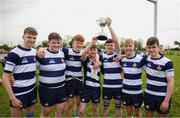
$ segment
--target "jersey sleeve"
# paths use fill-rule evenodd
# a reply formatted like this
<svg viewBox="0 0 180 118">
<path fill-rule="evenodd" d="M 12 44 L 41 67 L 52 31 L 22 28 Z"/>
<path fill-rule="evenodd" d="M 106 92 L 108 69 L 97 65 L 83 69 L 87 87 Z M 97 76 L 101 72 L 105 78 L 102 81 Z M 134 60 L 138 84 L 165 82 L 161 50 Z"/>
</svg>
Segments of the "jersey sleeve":
<svg viewBox="0 0 180 118">
<path fill-rule="evenodd" d="M 65 60 L 67 58 L 68 52 L 68 48 L 62 48 L 62 52 L 64 53 Z"/>
<path fill-rule="evenodd" d="M 9 73 L 13 72 L 15 65 L 18 65 L 16 64 L 20 61 L 20 57 L 16 54 L 17 53 L 11 52 L 6 56 L 6 61 L 4 71 L 5 72 Z"/>
<path fill-rule="evenodd" d="M 104 70 L 103 63 L 103 57 L 104 56 L 100 55 L 99 59 L 101 63 L 100 69 L 102 74 L 104 74 Z"/>
<path fill-rule="evenodd" d="M 165 72 L 167 77 L 171 77 L 174 76 L 174 70 L 172 61 L 170 61 L 166 63 L 165 68 Z"/>
<path fill-rule="evenodd" d="M 146 64 L 146 62 L 148 55 L 144 54 L 146 55 L 143 55 L 141 61 L 140 60 L 141 67 L 145 66 Z"/>
</svg>

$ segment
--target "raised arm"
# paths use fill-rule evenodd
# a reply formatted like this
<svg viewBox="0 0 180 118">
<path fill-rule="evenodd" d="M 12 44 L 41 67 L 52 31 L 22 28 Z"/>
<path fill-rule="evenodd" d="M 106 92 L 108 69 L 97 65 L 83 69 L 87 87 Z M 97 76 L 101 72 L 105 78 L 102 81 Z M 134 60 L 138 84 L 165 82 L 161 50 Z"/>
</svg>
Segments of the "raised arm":
<svg viewBox="0 0 180 118">
<path fill-rule="evenodd" d="M 107 25 L 109 29 L 113 42 L 114 42 L 115 50 L 119 56 L 120 54 L 121 56 L 121 52 L 120 48 L 117 37 L 112 27 L 111 28 L 112 21 L 108 16 L 107 21 Z"/>
<path fill-rule="evenodd" d="M 87 59 L 87 55 L 86 55 L 93 45 L 95 45 L 95 44 L 97 40 L 96 36 L 95 38 L 94 36 L 91 41 L 87 47 L 83 50 L 81 58 L 83 62 L 84 61 Z"/>
</svg>

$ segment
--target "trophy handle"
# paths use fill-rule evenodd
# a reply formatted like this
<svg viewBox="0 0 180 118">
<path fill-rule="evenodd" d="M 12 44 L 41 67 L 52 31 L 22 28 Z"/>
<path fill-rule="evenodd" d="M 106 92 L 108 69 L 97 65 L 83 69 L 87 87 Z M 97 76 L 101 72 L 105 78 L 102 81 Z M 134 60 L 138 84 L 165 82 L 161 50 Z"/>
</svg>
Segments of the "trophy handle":
<svg viewBox="0 0 180 118">
<path fill-rule="evenodd" d="M 97 22 L 98 26 L 102 27 L 102 28 L 106 26 L 107 22 L 107 18 L 101 18 L 97 20 L 96 19 L 96 24 Z"/>
<path fill-rule="evenodd" d="M 99 19 L 97 20 L 96 21 L 97 25 L 100 26 L 100 19 Z"/>
</svg>

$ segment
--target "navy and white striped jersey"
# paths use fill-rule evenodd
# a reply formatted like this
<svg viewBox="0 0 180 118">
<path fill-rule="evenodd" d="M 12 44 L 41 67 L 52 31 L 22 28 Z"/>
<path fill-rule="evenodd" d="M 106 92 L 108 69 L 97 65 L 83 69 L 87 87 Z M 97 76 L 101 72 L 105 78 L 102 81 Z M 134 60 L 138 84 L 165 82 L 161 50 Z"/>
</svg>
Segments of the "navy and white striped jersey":
<svg viewBox="0 0 180 118">
<path fill-rule="evenodd" d="M 12 85 L 12 89 L 15 95 L 17 96 L 25 94 L 31 92 L 36 86 L 35 71 L 36 73 L 36 50 L 32 48 L 30 49 L 26 49 L 18 45 L 18 46 L 11 50 L 8 54 L 6 60 L 5 69 L 4 67 L 4 72 L 10 73 L 14 73 L 13 74 L 15 81 L 16 82 Z"/>
<path fill-rule="evenodd" d="M 82 52 L 78 52 L 80 53 L 74 51 L 72 48 L 63 48 L 62 51 L 63 51 L 65 55 L 66 71 L 65 76 L 66 74 L 66 81 L 73 79 L 71 78 L 73 77 L 77 77 L 75 78 L 81 81 L 82 81 L 82 67 L 81 56 Z"/>
<path fill-rule="evenodd" d="M 122 88 L 122 79 L 120 75 L 121 71 L 121 67 L 120 62 L 117 62 L 113 60 L 114 56 L 116 56 L 116 53 L 114 52 L 111 54 L 103 54 L 102 56 L 102 60 L 101 60 L 103 67 L 104 76 L 104 80 L 103 87 L 106 88 Z"/>
<path fill-rule="evenodd" d="M 45 55 L 43 59 L 40 59 L 37 57 L 39 72 L 39 77 L 40 85 L 45 86 L 51 88 L 58 88 L 64 86 L 65 82 L 65 70 L 66 66 L 64 58 L 64 53 L 62 51 L 56 52 L 50 52 L 47 48 L 45 51 Z"/>
<path fill-rule="evenodd" d="M 93 69 L 94 63 L 93 61 L 88 58 L 84 63 L 84 78 L 85 76 L 84 85 L 87 86 L 96 87 L 100 87 L 100 68 L 99 68 L 95 70 Z"/>
<path fill-rule="evenodd" d="M 173 65 L 172 61 L 162 55 L 161 56 L 161 57 L 157 59 L 154 59 L 149 56 L 147 57 L 146 64 L 146 69 L 145 67 L 147 78 L 147 85 L 145 91 L 146 92 L 152 95 L 159 96 L 166 96 L 167 88 L 167 77 L 171 77 L 174 76 L 174 72 Z"/>
<path fill-rule="evenodd" d="M 130 58 L 126 57 L 121 60 L 121 65 L 124 71 L 124 76 L 123 83 L 122 92 L 129 94 L 141 94 L 142 92 L 142 86 L 141 88 L 142 82 L 141 78 L 142 70 L 142 69 L 145 63 L 145 59 L 142 56 L 138 55 L 133 56 L 135 57 Z"/>
</svg>

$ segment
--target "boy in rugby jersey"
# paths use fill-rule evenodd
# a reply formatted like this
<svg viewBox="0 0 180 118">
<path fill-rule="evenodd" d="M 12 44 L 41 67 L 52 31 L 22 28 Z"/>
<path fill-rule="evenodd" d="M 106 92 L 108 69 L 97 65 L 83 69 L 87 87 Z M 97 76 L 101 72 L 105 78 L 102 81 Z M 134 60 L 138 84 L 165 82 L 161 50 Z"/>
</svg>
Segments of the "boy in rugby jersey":
<svg viewBox="0 0 180 118">
<path fill-rule="evenodd" d="M 2 79 L 2 84 L 3 82 L 4 87 L 7 92 L 10 99 L 10 104 L 11 116 L 14 117 L 22 117 L 22 109 L 25 108 L 27 112 L 26 113 L 26 117 L 34 117 L 34 109 L 35 104 L 37 101 L 36 78 L 35 80 L 36 64 L 36 50 L 31 47 L 36 43 L 37 34 L 38 34 L 35 28 L 30 27 L 26 27 L 28 28 L 24 29 L 24 33 L 22 37 L 23 39 L 22 44 L 17 46 L 8 53 L 6 60 L 6 62 Z M 9 78 L 12 72 L 12 74 L 13 74 L 15 81 L 13 85 L 10 84 Z"/>
<path fill-rule="evenodd" d="M 120 49 L 116 35 L 113 30 L 111 26 L 111 19 L 109 18 L 107 18 L 107 24 L 111 34 L 112 38 L 113 39 L 109 39 L 105 42 L 105 46 L 106 54 L 102 54 L 102 60 L 101 60 L 103 68 L 102 69 L 104 73 L 103 93 L 103 102 L 104 106 L 103 111 L 103 117 L 106 117 L 109 109 L 109 108 L 110 101 L 113 97 L 115 101 L 115 109 L 116 117 L 120 117 L 121 115 L 121 110 L 120 112 L 121 104 L 122 84 L 122 79 L 120 74 L 121 72 L 121 67 L 120 62 L 115 60 L 116 58 L 120 56 Z"/>
<path fill-rule="evenodd" d="M 174 83 L 174 73 L 173 64 L 171 60 L 165 57 L 161 54 L 159 52 L 159 40 L 155 37 L 151 37 L 147 40 L 146 45 L 147 51 L 149 55 L 148 56 L 146 60 L 146 66 L 145 70 L 146 70 L 147 81 L 147 85 L 145 91 L 144 100 L 144 104 L 146 111 L 147 117 L 153 117 L 154 113 L 154 111 L 157 111 L 160 117 L 167 117 L 170 110 L 171 98 L 173 93 Z"/>
<path fill-rule="evenodd" d="M 65 55 L 66 71 L 65 75 L 66 77 L 66 83 L 65 85 L 68 99 L 67 100 L 65 109 L 66 115 L 66 116 L 70 116 L 71 115 L 71 111 L 70 113 L 72 107 L 73 99 L 74 97 L 74 110 L 75 116 L 78 115 L 79 115 L 80 97 L 82 94 L 83 87 L 82 72 L 82 62 L 81 57 L 82 53 L 81 48 L 82 50 L 84 40 L 85 40 L 83 36 L 79 34 L 76 34 L 72 39 L 72 48 L 63 48 L 62 51 L 63 51 Z"/>
<path fill-rule="evenodd" d="M 83 92 L 81 97 L 80 110 L 80 116 L 86 117 L 85 116 L 85 111 L 87 103 L 91 100 L 93 104 L 93 115 L 91 116 L 96 117 L 98 117 L 98 105 L 100 101 L 101 88 L 100 87 L 100 63 L 99 59 L 98 50 L 95 44 L 97 40 L 97 39 L 95 36 L 91 41 L 89 45 L 83 50 L 82 55 L 82 59 L 84 67 L 84 87 Z"/>
<path fill-rule="evenodd" d="M 72 102 L 73 104 L 73 97 L 74 99 L 75 107 L 74 109 L 75 115 L 79 115 L 80 97 L 80 96 L 82 93 L 83 88 L 82 71 L 82 61 L 81 57 L 82 53 L 81 48 L 82 50 L 84 40 L 85 40 L 83 36 L 79 34 L 78 34 L 74 36 L 72 40 L 72 48 L 62 48 L 62 50 L 64 53 L 66 66 L 66 70 L 65 75 L 66 79 L 65 85 L 67 96 L 69 98 L 67 98 L 65 110 L 66 114 L 67 117 L 71 116 L 71 108 L 73 107 Z M 39 51 L 38 52 L 38 56 L 42 58 L 44 57 L 44 50 L 41 48 L 43 50 Z"/>
<path fill-rule="evenodd" d="M 44 50 L 44 58 L 39 58 L 37 57 L 38 66 L 39 70 L 39 83 L 40 81 L 39 90 L 39 94 L 40 102 L 42 106 L 41 115 L 41 117 L 49 117 L 50 114 L 52 109 L 52 106 L 55 105 L 55 112 L 56 117 L 62 117 L 62 115 L 65 104 L 67 97 L 65 87 L 65 70 L 66 66 L 64 58 L 64 53 L 60 50 L 62 42 L 62 38 L 61 37 L 58 33 L 53 32 L 49 34 L 48 39 L 48 48 Z M 39 49 L 40 51 L 42 50 L 40 49 Z"/>
<path fill-rule="evenodd" d="M 143 102 L 143 93 L 141 85 L 142 85 L 141 75 L 142 73 L 142 69 L 144 65 L 145 59 L 140 55 L 135 54 L 134 49 L 134 41 L 131 39 L 126 39 L 124 45 L 125 55 L 126 55 L 121 61 L 121 65 L 124 72 L 123 87 L 122 86 L 123 98 L 123 104 L 126 106 L 127 114 L 128 117 L 133 117 L 133 112 L 135 113 L 135 117 L 141 117 L 140 110 L 140 108 Z"/>
</svg>

